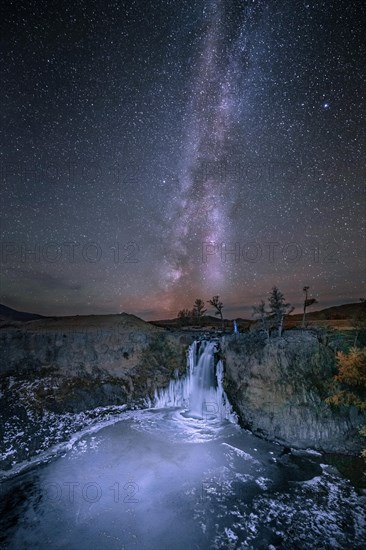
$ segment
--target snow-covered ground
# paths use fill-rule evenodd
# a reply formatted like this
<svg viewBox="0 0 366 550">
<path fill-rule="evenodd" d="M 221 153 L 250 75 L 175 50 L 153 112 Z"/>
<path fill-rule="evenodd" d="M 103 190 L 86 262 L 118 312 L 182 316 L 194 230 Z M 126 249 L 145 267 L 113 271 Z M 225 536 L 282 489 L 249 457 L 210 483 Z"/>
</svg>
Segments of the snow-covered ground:
<svg viewBox="0 0 366 550">
<path fill-rule="evenodd" d="M 92 410 L 76 413 L 59 413 L 53 412 L 44 407 L 40 395 L 50 395 L 58 390 L 57 380 L 51 377 L 46 377 L 30 381 L 13 377 L 9 377 L 5 382 L 0 400 L 0 407 L 3 412 L 1 426 L 0 453 L 0 471 L 7 471 L 17 465 L 26 463 L 63 442 L 68 442 L 78 433 L 93 426 L 118 421 L 120 413 L 126 409 L 126 405 L 120 406 L 99 407 Z"/>
</svg>

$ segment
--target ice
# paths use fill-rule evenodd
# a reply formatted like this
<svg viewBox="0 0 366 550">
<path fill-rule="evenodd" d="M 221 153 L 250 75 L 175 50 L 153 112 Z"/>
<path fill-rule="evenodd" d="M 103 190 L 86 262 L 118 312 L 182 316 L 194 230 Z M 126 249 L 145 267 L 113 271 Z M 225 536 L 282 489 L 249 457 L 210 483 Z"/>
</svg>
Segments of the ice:
<svg viewBox="0 0 366 550">
<path fill-rule="evenodd" d="M 259 463 L 253 456 L 246 452 L 231 445 L 226 443 L 223 443 L 221 444 L 233 451 L 239 456 L 245 460 L 251 461 L 258 464 Z"/>
<path fill-rule="evenodd" d="M 358 495 L 351 484 L 325 463 L 323 456 L 310 450 L 290 452 L 287 462 L 275 461 L 281 453 L 281 447 L 259 439 L 229 420 L 219 407 L 209 409 L 207 395 L 224 400 L 220 378 L 222 365 L 217 364 L 219 376 L 214 377 L 213 346 L 203 345 L 199 353 L 196 344 L 192 347 L 188 379 L 173 382 L 159 397 L 162 407 L 145 410 L 128 410 L 124 407 L 101 408 L 76 415 L 57 415 L 48 413 L 43 416 L 44 425 L 37 424 L 37 416 L 29 410 L 29 415 L 42 442 L 37 455 L 20 463 L 17 446 L 29 447 L 30 432 L 23 428 L 19 417 L 14 418 L 4 445 L 3 459 L 19 463 L 2 475 L 1 484 L 3 506 L 10 502 L 12 507 L 2 509 L 3 533 L 9 548 L 90 548 L 139 548 L 153 550 L 208 548 L 235 550 L 245 548 L 341 548 L 364 549 L 366 538 L 366 497 Z M 299 456 L 309 480 L 290 481 L 294 471 L 292 458 Z M 194 369 L 199 365 L 205 372 L 201 378 Z M 27 384 L 25 395 L 29 397 L 34 388 Z M 198 406 L 192 403 L 192 395 L 197 400 Z"/>
</svg>

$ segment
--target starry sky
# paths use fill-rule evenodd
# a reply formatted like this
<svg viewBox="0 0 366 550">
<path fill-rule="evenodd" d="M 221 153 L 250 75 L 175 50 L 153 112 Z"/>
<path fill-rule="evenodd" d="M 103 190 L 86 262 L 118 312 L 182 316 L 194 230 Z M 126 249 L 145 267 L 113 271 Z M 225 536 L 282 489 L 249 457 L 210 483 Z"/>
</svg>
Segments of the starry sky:
<svg viewBox="0 0 366 550">
<path fill-rule="evenodd" d="M 226 318 L 250 317 L 253 306 L 266 296 L 275 284 L 298 309 L 303 299 L 302 286 L 309 285 L 321 308 L 357 300 L 365 294 L 365 102 L 366 44 L 364 38 L 365 3 L 334 0 L 190 0 L 118 1 L 76 0 L 72 2 L 9 0 L 2 9 L 1 56 L 1 302 L 13 308 L 50 315 L 132 312 L 146 320 L 174 317 L 198 297 L 206 300 L 219 293 Z"/>
</svg>

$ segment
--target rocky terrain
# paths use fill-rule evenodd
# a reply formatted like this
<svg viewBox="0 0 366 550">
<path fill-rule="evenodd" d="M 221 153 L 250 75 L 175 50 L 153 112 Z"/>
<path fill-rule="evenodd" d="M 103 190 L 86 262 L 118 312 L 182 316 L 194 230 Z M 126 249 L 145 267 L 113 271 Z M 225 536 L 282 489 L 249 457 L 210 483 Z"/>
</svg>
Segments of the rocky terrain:
<svg viewBox="0 0 366 550">
<path fill-rule="evenodd" d="M 254 336 L 225 337 L 222 349 L 226 370 L 226 380 L 225 389 L 240 418 L 243 425 L 258 435 L 287 446 L 302 448 L 308 447 L 329 452 L 350 453 L 358 453 L 364 445 L 364 440 L 358 434 L 358 427 L 366 421 L 366 415 L 359 413 L 355 407 L 334 408 L 325 403 L 325 399 L 331 392 L 331 379 L 336 370 L 335 351 L 330 343 L 310 331 L 287 331 L 282 338 L 272 338 L 269 342 Z"/>
</svg>

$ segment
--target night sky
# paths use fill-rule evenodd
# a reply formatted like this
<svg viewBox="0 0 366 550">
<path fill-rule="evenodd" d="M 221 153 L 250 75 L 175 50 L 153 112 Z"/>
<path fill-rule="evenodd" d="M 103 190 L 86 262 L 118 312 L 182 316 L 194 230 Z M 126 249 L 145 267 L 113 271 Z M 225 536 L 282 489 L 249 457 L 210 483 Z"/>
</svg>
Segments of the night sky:
<svg viewBox="0 0 366 550">
<path fill-rule="evenodd" d="M 250 317 L 253 306 L 276 285 L 297 308 L 303 299 L 302 286 L 309 285 L 321 308 L 357 300 L 365 294 L 365 67 L 366 51 L 365 32 L 366 8 L 364 2 L 299 0 L 276 1 L 200 0 L 109 1 L 81 0 L 72 1 L 8 1 L 1 15 L 1 103 L 1 302 L 17 309 L 52 315 L 130 312 L 147 320 L 172 317 L 199 297 L 206 300 L 219 293 L 226 317 Z"/>
</svg>

